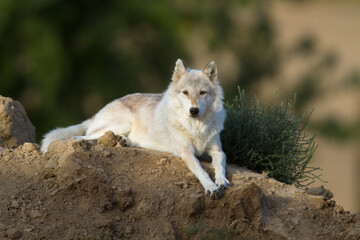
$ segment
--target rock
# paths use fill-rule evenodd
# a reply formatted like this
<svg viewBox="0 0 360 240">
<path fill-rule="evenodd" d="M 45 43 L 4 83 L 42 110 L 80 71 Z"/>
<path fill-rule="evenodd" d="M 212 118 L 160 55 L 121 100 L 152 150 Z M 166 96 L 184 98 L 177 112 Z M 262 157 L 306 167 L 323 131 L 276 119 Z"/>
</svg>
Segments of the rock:
<svg viewBox="0 0 360 240">
<path fill-rule="evenodd" d="M 190 194 L 183 197 L 183 202 L 186 207 L 183 211 L 186 217 L 194 217 L 202 213 L 205 209 L 205 198 L 204 194 Z"/>
<path fill-rule="evenodd" d="M 330 190 L 326 189 L 322 186 L 318 187 L 316 187 L 310 188 L 305 190 L 306 193 L 310 195 L 321 196 L 324 200 L 328 200 L 332 198 L 333 198 L 333 194 Z"/>
<path fill-rule="evenodd" d="M 20 203 L 16 200 L 13 200 L 11 203 L 11 207 L 16 208 L 14 209 L 18 209 L 20 207 Z"/>
<path fill-rule="evenodd" d="M 238 200 L 233 203 L 234 204 L 231 208 L 237 218 L 252 220 L 259 218 L 262 213 L 264 208 L 266 209 L 266 202 L 265 197 L 263 192 L 259 186 L 253 183 L 251 183 L 243 189 L 241 193 L 237 196 Z"/>
<path fill-rule="evenodd" d="M 24 107 L 18 102 L 6 97 L 0 96 L 0 146 L 11 148 L 15 148 L 22 144 L 26 142 L 35 143 L 35 128 L 30 121 L 26 114 Z"/>
<path fill-rule="evenodd" d="M 7 234 L 6 234 L 8 238 L 13 239 L 20 239 L 18 238 L 22 237 L 23 233 L 19 230 L 16 228 L 10 228 L 9 230 L 8 228 Z"/>
<path fill-rule="evenodd" d="M 42 216 L 42 214 L 37 210 L 31 210 L 30 213 L 30 217 L 33 218 L 38 218 Z"/>
<path fill-rule="evenodd" d="M 133 197 L 132 194 L 133 194 L 131 188 L 126 188 L 122 189 L 117 189 L 115 192 L 114 197 L 115 197 L 114 201 L 121 210 L 124 211 L 132 207 L 134 203 Z"/>
<path fill-rule="evenodd" d="M 125 235 L 126 234 L 130 234 L 133 233 L 133 230 L 131 226 L 126 226 L 124 230 Z"/>
<path fill-rule="evenodd" d="M 100 220 L 96 222 L 94 223 L 96 224 L 94 224 L 96 228 L 113 228 L 111 227 L 115 224 L 110 220 Z"/>
<path fill-rule="evenodd" d="M 356 227 L 353 227 L 349 229 L 347 234 L 346 239 L 360 239 L 360 229 Z"/>
<path fill-rule="evenodd" d="M 114 200 L 117 206 L 123 211 L 124 211 L 130 208 L 134 205 L 134 200 L 133 198 L 131 189 L 121 189 L 115 192 L 115 198 Z"/>
<path fill-rule="evenodd" d="M 97 144 L 109 147 L 114 147 L 117 143 L 119 139 L 117 137 L 112 131 L 108 131 L 102 136 L 98 139 Z"/>
<path fill-rule="evenodd" d="M 291 219 L 291 222 L 294 224 L 299 225 L 300 223 L 300 219 L 297 217 L 295 217 Z"/>
<path fill-rule="evenodd" d="M 0 231 L 2 231 L 6 230 L 6 226 L 4 224 L 0 223 Z"/>
<path fill-rule="evenodd" d="M 97 145 L 93 147 L 93 150 L 96 152 L 103 152 L 104 151 L 104 147 L 100 146 L 101 145 Z"/>
<path fill-rule="evenodd" d="M 34 226 L 29 226 L 25 228 L 24 227 L 24 231 L 29 233 L 30 232 L 31 232 L 36 229 L 35 228 Z"/>
<path fill-rule="evenodd" d="M 22 145 L 22 150 L 28 152 L 39 151 L 39 145 L 34 143 L 26 142 Z"/>
<path fill-rule="evenodd" d="M 157 163 L 159 166 L 164 166 L 168 163 L 168 159 L 164 157 L 162 157 L 162 159 L 161 157 Z"/>
<path fill-rule="evenodd" d="M 345 213 L 344 208 L 340 206 L 336 206 L 335 208 L 335 212 L 338 214 L 344 214 Z"/>
<path fill-rule="evenodd" d="M 107 158 L 112 156 L 112 153 L 110 151 L 106 150 L 104 150 L 102 154 L 102 156 L 103 156 Z"/>
<path fill-rule="evenodd" d="M 56 140 L 50 143 L 48 149 L 47 153 L 64 155 L 65 153 L 82 152 L 86 151 L 86 150 L 90 149 L 90 145 L 88 141 L 80 139 L 70 139 L 66 140 Z"/>
</svg>

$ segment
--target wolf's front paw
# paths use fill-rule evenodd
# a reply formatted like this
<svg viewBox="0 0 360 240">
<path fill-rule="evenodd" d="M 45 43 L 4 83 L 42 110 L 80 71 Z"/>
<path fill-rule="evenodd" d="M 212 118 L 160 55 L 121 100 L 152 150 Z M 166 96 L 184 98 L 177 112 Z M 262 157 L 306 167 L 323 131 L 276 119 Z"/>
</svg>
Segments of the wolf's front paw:
<svg viewBox="0 0 360 240">
<path fill-rule="evenodd" d="M 220 188 L 226 188 L 232 184 L 224 177 L 217 177 L 219 178 L 215 178 L 215 181 L 216 185 Z"/>
<path fill-rule="evenodd" d="M 221 189 L 214 184 L 210 185 L 209 187 L 205 188 L 205 191 L 208 196 L 212 199 L 218 199 L 222 197 L 222 193 Z"/>
<path fill-rule="evenodd" d="M 120 135 L 121 141 L 120 139 L 119 144 L 123 147 L 129 147 L 130 145 L 129 139 L 125 136 L 124 135 Z"/>
<path fill-rule="evenodd" d="M 221 189 L 219 189 L 210 193 L 209 192 L 207 193 L 211 199 L 220 199 L 223 195 L 223 191 L 222 193 Z"/>
</svg>

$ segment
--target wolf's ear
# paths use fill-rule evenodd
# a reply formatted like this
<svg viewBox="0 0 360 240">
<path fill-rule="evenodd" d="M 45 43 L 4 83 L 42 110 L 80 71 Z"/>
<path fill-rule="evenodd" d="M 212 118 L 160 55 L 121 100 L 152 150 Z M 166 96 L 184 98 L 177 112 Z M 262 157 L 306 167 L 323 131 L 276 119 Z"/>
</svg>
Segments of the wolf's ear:
<svg viewBox="0 0 360 240">
<path fill-rule="evenodd" d="M 203 70 L 204 73 L 208 76 L 210 80 L 214 82 L 217 81 L 218 77 L 218 72 L 217 67 L 214 61 L 212 61 L 208 64 L 207 64 Z"/>
<path fill-rule="evenodd" d="M 173 74 L 172 79 L 174 82 L 178 81 L 182 75 L 186 72 L 186 67 L 181 59 L 179 59 L 176 61 L 175 68 Z"/>
</svg>

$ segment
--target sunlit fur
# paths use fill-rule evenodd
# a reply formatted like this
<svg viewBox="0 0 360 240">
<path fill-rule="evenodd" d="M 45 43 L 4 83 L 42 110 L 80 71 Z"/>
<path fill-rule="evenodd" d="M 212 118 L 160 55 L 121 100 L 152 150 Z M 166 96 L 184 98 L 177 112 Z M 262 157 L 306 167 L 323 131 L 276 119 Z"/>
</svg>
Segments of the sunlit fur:
<svg viewBox="0 0 360 240">
<path fill-rule="evenodd" d="M 225 112 L 223 108 L 223 91 L 218 82 L 218 71 L 215 63 L 211 62 L 202 70 L 187 69 L 180 58 L 176 63 L 172 79 L 166 91 L 161 94 L 145 94 L 135 93 L 116 100 L 108 104 L 92 118 L 78 125 L 53 130 L 46 135 L 42 142 L 42 152 L 46 152 L 49 145 L 52 141 L 73 138 L 78 138 L 88 140 L 96 140 L 106 132 L 111 131 L 118 135 L 127 136 L 130 146 L 150 149 L 168 152 L 180 157 L 197 177 L 205 189 L 205 193 L 219 193 L 219 187 L 227 187 L 229 183 L 225 176 L 226 157 L 222 150 L 219 134 L 223 127 L 225 116 Z M 215 170 L 215 184 L 201 166 L 196 157 L 205 153 L 212 157 L 212 164 Z M 190 112 L 190 108 L 198 108 L 198 114 L 194 116 Z"/>
</svg>

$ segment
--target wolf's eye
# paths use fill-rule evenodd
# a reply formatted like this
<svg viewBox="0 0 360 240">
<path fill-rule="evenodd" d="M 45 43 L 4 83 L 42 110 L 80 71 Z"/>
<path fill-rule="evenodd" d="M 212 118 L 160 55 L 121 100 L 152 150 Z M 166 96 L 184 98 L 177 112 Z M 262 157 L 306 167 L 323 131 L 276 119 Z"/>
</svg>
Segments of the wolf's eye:
<svg viewBox="0 0 360 240">
<path fill-rule="evenodd" d="M 200 95 L 204 95 L 208 92 L 205 91 L 200 91 Z"/>
<path fill-rule="evenodd" d="M 184 90 L 183 93 L 183 94 L 188 95 L 188 91 Z"/>
</svg>

